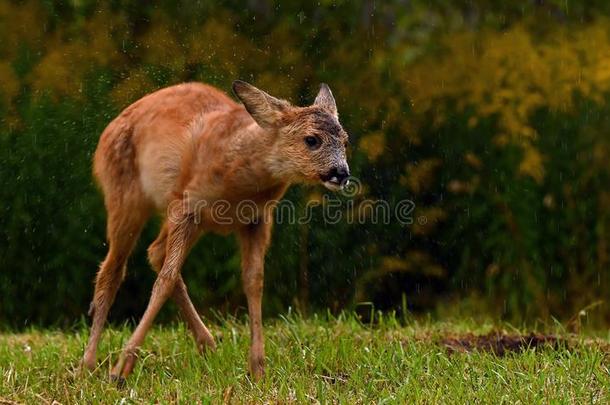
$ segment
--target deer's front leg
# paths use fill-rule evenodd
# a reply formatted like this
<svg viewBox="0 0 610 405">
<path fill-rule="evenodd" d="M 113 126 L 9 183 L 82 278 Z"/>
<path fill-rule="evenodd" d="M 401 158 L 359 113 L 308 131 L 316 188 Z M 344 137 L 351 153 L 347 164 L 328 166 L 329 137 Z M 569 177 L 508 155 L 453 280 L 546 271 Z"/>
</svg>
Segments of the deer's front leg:
<svg viewBox="0 0 610 405">
<path fill-rule="evenodd" d="M 240 239 L 242 267 L 242 278 L 244 290 L 247 298 L 250 322 L 251 340 L 249 359 L 249 368 L 252 378 L 257 381 L 263 377 L 264 373 L 264 342 L 262 322 L 262 299 L 264 275 L 264 258 L 270 236 L 271 224 L 262 222 L 260 223 L 247 225 L 240 231 Z"/>
</svg>

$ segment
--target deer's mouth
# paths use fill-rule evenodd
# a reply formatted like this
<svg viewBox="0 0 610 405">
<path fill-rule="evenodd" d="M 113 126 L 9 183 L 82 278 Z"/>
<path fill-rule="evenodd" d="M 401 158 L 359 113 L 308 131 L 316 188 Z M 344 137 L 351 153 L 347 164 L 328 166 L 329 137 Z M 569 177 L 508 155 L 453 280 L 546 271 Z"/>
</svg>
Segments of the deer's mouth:
<svg viewBox="0 0 610 405">
<path fill-rule="evenodd" d="M 340 191 L 349 183 L 349 179 L 345 178 L 341 180 L 336 176 L 320 176 L 320 179 L 323 185 L 328 189 L 335 192 Z"/>
<path fill-rule="evenodd" d="M 349 172 L 349 168 L 346 163 L 332 167 L 326 174 L 320 175 L 320 179 L 325 187 L 332 191 L 339 191 L 348 185 L 350 173 Z"/>
</svg>

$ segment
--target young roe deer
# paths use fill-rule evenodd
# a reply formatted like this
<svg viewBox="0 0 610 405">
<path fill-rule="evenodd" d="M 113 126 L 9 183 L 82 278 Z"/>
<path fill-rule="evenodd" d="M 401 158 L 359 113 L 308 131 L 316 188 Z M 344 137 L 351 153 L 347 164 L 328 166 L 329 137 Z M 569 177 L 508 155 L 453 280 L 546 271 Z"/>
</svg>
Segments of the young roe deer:
<svg viewBox="0 0 610 405">
<path fill-rule="evenodd" d="M 144 225 L 153 213 L 158 212 L 164 219 L 159 236 L 148 248 L 148 259 L 157 276 L 146 311 L 111 371 L 111 379 L 122 381 L 134 368 L 138 349 L 158 312 L 170 295 L 176 303 L 194 336 L 198 350 L 215 349 L 214 339 L 202 321 L 190 299 L 180 273 L 187 253 L 203 232 L 236 233 L 241 251 L 243 288 L 247 297 L 251 337 L 249 368 L 252 377 L 259 380 L 264 372 L 264 347 L 261 310 L 264 258 L 271 234 L 273 207 L 292 182 L 323 183 L 328 189 L 339 190 L 347 181 L 349 170 L 346 160 L 347 135 L 339 123 L 335 101 L 328 86 L 322 85 L 313 105 L 306 107 L 297 107 L 270 95 L 245 82 L 235 80 L 232 89 L 244 105 L 238 104 L 218 89 L 199 83 L 186 83 L 166 88 L 147 95 L 128 107 L 108 125 L 102 134 L 94 157 L 93 172 L 103 192 L 107 216 L 108 253 L 97 274 L 94 295 L 89 312 L 93 319 L 89 340 L 81 364 L 89 369 L 95 369 L 97 347 L 108 312 L 126 272 L 126 262 Z M 256 206 L 247 219 L 237 212 L 237 204 L 247 200 Z M 222 221 L 215 220 L 214 204 L 220 201 L 226 202 Z"/>
</svg>

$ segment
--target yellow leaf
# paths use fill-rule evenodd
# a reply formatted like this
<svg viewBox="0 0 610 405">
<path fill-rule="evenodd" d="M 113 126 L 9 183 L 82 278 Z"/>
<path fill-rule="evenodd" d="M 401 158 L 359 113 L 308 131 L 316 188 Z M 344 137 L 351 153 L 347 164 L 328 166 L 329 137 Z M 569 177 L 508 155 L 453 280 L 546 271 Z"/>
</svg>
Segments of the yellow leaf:
<svg viewBox="0 0 610 405">
<path fill-rule="evenodd" d="M 362 138 L 359 143 L 359 148 L 364 151 L 367 156 L 369 160 L 374 161 L 378 159 L 383 153 L 385 148 L 385 135 L 381 132 L 376 132 L 367 135 Z"/>
</svg>

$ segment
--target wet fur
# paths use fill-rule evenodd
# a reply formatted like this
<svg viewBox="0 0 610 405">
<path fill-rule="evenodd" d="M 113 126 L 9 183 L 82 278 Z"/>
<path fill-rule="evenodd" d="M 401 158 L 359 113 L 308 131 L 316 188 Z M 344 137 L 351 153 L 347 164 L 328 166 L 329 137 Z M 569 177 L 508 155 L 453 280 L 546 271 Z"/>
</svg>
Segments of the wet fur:
<svg viewBox="0 0 610 405">
<path fill-rule="evenodd" d="M 90 338 L 81 364 L 90 370 L 95 367 L 97 345 L 110 307 L 125 273 L 125 265 L 143 226 L 155 212 L 165 218 L 160 233 L 148 250 L 150 265 L 158 274 L 147 310 L 111 373 L 114 379 L 125 378 L 132 370 L 141 344 L 159 309 L 170 296 L 176 301 L 200 349 L 215 348 L 214 340 L 196 312 L 180 274 L 180 269 L 190 248 L 203 232 L 236 233 L 241 246 L 243 287 L 248 299 L 252 339 L 249 362 L 252 377 L 259 378 L 263 375 L 264 351 L 261 308 L 264 258 L 271 236 L 273 204 L 281 198 L 290 184 L 296 182 L 319 182 L 322 176 L 338 165 L 347 165 L 345 155 L 346 134 L 341 127 L 331 91 L 323 85 L 313 106 L 295 107 L 243 82 L 235 82 L 234 91 L 244 104 L 237 103 L 224 93 L 210 86 L 198 83 L 187 83 L 166 88 L 145 96 L 128 107 L 111 122 L 101 135 L 93 164 L 94 175 L 102 190 L 108 216 L 107 233 L 109 251 L 97 274 L 95 291 L 90 310 L 93 320 Z M 246 199 L 257 205 L 259 215 L 246 221 L 237 217 L 235 206 Z M 216 221 L 211 206 L 220 199 L 231 204 L 224 216 L 233 220 L 230 224 Z M 308 150 L 302 139 L 306 134 L 320 138 L 323 146 L 316 150 Z"/>
</svg>

